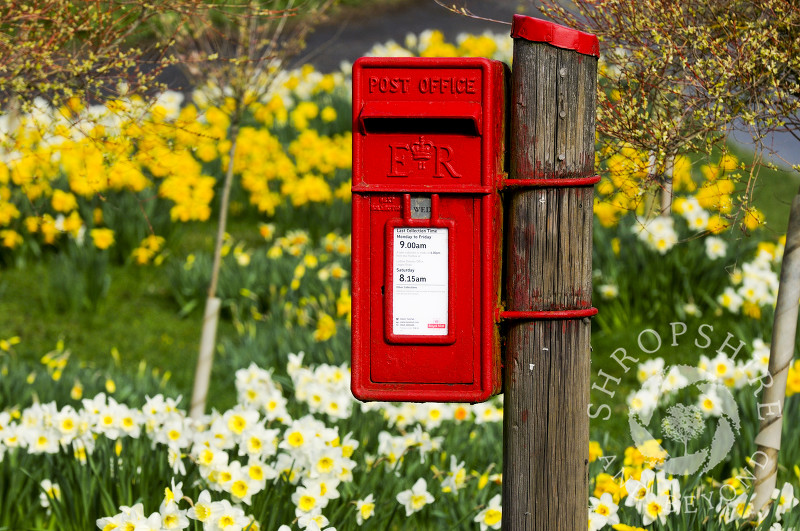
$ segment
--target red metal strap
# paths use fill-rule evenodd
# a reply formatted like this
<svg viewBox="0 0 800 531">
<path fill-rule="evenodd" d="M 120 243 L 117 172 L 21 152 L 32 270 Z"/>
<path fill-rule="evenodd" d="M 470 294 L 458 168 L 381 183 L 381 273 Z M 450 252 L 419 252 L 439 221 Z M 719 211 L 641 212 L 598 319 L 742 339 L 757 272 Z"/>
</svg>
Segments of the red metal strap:
<svg viewBox="0 0 800 531">
<path fill-rule="evenodd" d="M 598 313 L 598 309 L 593 307 L 583 309 L 563 310 L 539 311 L 500 311 L 500 319 L 519 320 L 535 320 L 558 319 L 577 319 L 594 316 Z"/>
<path fill-rule="evenodd" d="M 601 178 L 599 174 L 590 177 L 576 178 L 566 178 L 562 179 L 558 178 L 542 179 L 504 179 L 502 182 L 502 188 L 529 188 L 552 187 L 572 187 L 591 186 L 599 182 Z"/>
<path fill-rule="evenodd" d="M 522 15 L 515 14 L 513 17 L 511 34 L 512 38 L 521 38 L 533 42 L 544 42 L 561 49 L 573 50 L 581 54 L 599 57 L 599 41 L 596 35 L 579 31 L 547 21 Z"/>
</svg>

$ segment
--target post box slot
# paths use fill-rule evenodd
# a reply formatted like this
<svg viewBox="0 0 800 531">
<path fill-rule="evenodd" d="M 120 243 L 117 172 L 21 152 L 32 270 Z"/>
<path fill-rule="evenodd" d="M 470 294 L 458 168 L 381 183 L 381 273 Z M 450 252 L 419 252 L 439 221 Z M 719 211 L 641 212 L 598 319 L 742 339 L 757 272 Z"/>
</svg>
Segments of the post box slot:
<svg viewBox="0 0 800 531">
<path fill-rule="evenodd" d="M 367 118 L 363 120 L 365 133 L 399 133 L 422 134 L 450 134 L 472 136 L 478 135 L 475 122 L 470 118 Z"/>
<path fill-rule="evenodd" d="M 413 102 L 381 101 L 365 103 L 359 115 L 359 122 L 363 133 L 409 133 L 430 134 L 434 133 L 455 134 L 474 136 L 481 134 L 481 104 L 465 102 Z"/>
</svg>

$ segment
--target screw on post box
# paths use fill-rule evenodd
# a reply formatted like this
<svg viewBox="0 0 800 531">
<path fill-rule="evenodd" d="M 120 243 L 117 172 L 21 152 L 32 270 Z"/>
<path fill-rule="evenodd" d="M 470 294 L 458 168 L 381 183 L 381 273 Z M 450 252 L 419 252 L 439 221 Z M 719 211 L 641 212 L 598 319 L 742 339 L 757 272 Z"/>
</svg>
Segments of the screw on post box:
<svg viewBox="0 0 800 531">
<path fill-rule="evenodd" d="M 495 318 L 500 299 L 501 201 L 498 189 L 504 169 L 504 144 L 507 67 L 500 62 L 477 58 L 360 58 L 353 66 L 353 198 L 352 391 L 360 400 L 387 400 L 475 402 L 485 400 L 501 390 L 499 329 Z"/>
</svg>

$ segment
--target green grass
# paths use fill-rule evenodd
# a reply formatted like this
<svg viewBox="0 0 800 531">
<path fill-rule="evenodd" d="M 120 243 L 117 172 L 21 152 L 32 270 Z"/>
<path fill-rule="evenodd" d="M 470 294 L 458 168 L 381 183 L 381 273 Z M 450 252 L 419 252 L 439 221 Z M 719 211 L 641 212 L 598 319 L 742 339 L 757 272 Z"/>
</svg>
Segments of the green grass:
<svg viewBox="0 0 800 531">
<path fill-rule="evenodd" d="M 0 338 L 19 336 L 23 341 L 15 347 L 16 354 L 23 359 L 38 360 L 44 354 L 54 349 L 60 340 L 72 353 L 71 357 L 99 368 L 110 367 L 115 364 L 111 354 L 113 348 L 118 349 L 122 371 L 137 367 L 141 361 L 163 373 L 170 372 L 175 386 L 185 394 L 190 388 L 199 343 L 201 319 L 197 314 L 183 319 L 178 317 L 176 304 L 169 297 L 161 269 L 137 269 L 133 266 L 112 269 L 110 291 L 95 312 L 85 311 L 56 312 L 47 302 L 47 294 L 42 292 L 49 272 L 46 264 L 35 264 L 23 270 L 14 269 L 4 271 L 0 281 L 2 296 L 0 303 Z M 226 321 L 221 321 L 220 335 L 232 333 L 232 326 Z"/>
<path fill-rule="evenodd" d="M 111 279 L 107 296 L 101 300 L 95 310 L 57 311 L 52 303 L 52 294 L 48 293 L 49 278 L 53 273 L 53 261 L 45 260 L 19 268 L 0 269 L 0 339 L 20 336 L 22 342 L 14 347 L 14 354 L 22 360 L 37 361 L 46 353 L 55 349 L 58 342 L 63 341 L 65 348 L 71 351 L 71 360 L 97 368 L 133 373 L 142 361 L 162 375 L 171 373 L 170 380 L 177 391 L 185 396 L 190 394 L 201 331 L 202 309 L 197 310 L 185 318 L 178 316 L 179 308 L 170 296 L 167 276 L 163 268 L 131 265 L 110 265 L 108 272 Z M 213 240 L 209 233 L 213 231 L 212 223 L 191 228 L 175 249 L 188 245 L 195 249 L 205 248 Z M 224 319 L 220 321 L 218 337 L 235 336 L 232 324 Z M 112 356 L 113 348 L 119 352 L 119 366 Z"/>
</svg>

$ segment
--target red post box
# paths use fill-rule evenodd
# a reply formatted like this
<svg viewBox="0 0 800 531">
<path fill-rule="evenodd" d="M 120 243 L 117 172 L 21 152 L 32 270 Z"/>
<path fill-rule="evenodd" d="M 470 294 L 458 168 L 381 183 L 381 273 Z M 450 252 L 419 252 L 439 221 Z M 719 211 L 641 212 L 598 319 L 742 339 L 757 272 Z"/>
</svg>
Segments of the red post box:
<svg viewBox="0 0 800 531">
<path fill-rule="evenodd" d="M 502 210 L 498 190 L 504 176 L 506 66 L 500 62 L 477 58 L 360 58 L 353 68 L 352 393 L 361 400 L 479 402 L 501 391 L 499 317 Z"/>
</svg>

